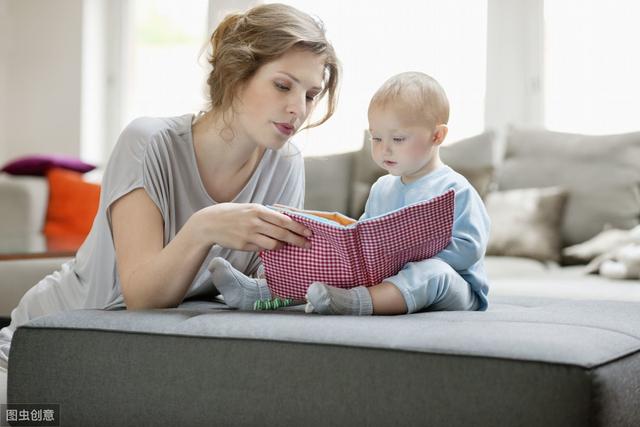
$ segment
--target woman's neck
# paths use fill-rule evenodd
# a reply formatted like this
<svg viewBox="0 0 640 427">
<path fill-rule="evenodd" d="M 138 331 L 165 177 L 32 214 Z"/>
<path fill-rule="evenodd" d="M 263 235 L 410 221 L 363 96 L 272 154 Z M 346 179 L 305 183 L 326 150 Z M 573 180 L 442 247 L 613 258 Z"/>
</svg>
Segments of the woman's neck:
<svg viewBox="0 0 640 427">
<path fill-rule="evenodd" d="M 265 148 L 257 145 L 246 135 L 234 128 L 232 122 L 227 126 L 221 119 L 210 112 L 208 112 L 198 118 L 192 126 L 192 130 L 194 149 L 198 170 L 202 183 L 212 199 L 218 202 L 225 202 L 233 200 L 250 179 L 257 167 L 264 153 Z"/>
<path fill-rule="evenodd" d="M 194 146 L 198 165 L 202 166 L 201 171 L 217 171 L 223 175 L 232 176 L 247 168 L 253 170 L 264 152 L 264 148 L 258 146 L 245 135 L 234 127 L 233 122 L 226 124 L 222 119 L 222 115 L 208 111 L 197 119 L 192 129 Z"/>
</svg>

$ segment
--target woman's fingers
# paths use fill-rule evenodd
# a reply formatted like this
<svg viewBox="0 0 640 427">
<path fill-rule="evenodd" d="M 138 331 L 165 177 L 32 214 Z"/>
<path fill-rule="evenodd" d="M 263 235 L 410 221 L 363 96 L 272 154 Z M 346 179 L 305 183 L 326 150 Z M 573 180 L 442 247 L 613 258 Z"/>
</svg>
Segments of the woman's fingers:
<svg viewBox="0 0 640 427">
<path fill-rule="evenodd" d="M 263 234 L 284 242 L 286 242 L 301 247 L 310 247 L 307 238 L 312 235 L 311 231 L 307 229 L 304 225 L 300 224 L 283 214 L 267 209 L 261 213 L 260 217 L 264 222 L 263 226 L 260 231 Z"/>
<path fill-rule="evenodd" d="M 265 221 L 264 220 L 258 231 L 261 234 L 270 238 L 274 239 L 278 241 L 287 243 L 303 248 L 309 248 L 310 244 L 306 238 L 298 234 L 294 233 L 287 229 L 280 226 L 275 225 Z"/>
<path fill-rule="evenodd" d="M 273 250 L 280 249 L 284 244 L 280 241 L 272 238 L 265 235 L 260 234 L 255 237 L 253 244 L 248 245 L 258 248 L 253 250 L 257 251 L 264 250 Z M 251 248 L 247 250 L 252 250 Z"/>
</svg>

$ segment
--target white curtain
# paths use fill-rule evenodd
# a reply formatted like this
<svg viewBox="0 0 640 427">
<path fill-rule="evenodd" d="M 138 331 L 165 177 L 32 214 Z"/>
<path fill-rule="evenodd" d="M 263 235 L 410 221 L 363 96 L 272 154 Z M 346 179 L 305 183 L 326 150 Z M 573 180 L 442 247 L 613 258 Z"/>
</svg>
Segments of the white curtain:
<svg viewBox="0 0 640 427">
<path fill-rule="evenodd" d="M 633 0 L 606 1 L 602 0 L 545 0 L 545 125 L 549 128 L 562 131 L 592 134 L 620 133 L 640 130 L 640 24 L 640 2 Z"/>
<path fill-rule="evenodd" d="M 363 131 L 368 127 L 367 110 L 369 99 L 384 80 L 396 73 L 412 70 L 425 72 L 438 80 L 443 86 L 450 100 L 451 112 L 449 142 L 482 132 L 484 128 L 484 106 L 486 71 L 486 1 L 470 0 L 449 1 L 439 0 L 426 0 L 418 2 L 414 0 L 375 1 L 354 0 L 285 0 L 280 2 L 289 4 L 322 19 L 327 29 L 328 38 L 333 42 L 343 66 L 343 74 L 339 105 L 335 115 L 325 124 L 297 137 L 306 156 L 348 151 L 358 149 L 363 142 Z"/>
</svg>

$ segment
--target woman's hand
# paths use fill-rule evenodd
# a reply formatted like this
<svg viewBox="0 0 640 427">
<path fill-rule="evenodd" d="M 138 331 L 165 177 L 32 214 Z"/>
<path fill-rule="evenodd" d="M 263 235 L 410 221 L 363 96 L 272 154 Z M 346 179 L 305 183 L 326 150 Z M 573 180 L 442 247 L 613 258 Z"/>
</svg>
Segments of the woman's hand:
<svg viewBox="0 0 640 427">
<path fill-rule="evenodd" d="M 231 249 L 250 251 L 269 250 L 280 248 L 285 242 L 300 247 L 309 248 L 310 244 L 306 238 L 312 235 L 311 231 L 287 216 L 259 204 L 251 203 L 221 203 L 203 209 L 195 213 L 192 217 L 199 235 L 206 239 L 206 244 L 216 244 Z"/>
</svg>

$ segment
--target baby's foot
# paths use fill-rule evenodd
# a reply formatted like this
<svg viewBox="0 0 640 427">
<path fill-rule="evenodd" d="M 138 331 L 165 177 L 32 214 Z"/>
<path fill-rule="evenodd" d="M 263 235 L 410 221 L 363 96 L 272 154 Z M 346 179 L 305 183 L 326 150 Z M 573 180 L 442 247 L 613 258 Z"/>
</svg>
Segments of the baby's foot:
<svg viewBox="0 0 640 427">
<path fill-rule="evenodd" d="M 262 278 L 257 279 L 248 277 L 236 269 L 227 261 L 223 258 L 217 257 L 211 261 L 208 268 L 212 275 L 213 284 L 220 292 L 224 298 L 226 304 L 231 307 L 243 310 L 252 310 L 256 300 L 270 298 L 271 296 L 266 280 Z"/>
<path fill-rule="evenodd" d="M 349 289 L 344 289 L 330 286 L 320 282 L 315 282 L 308 288 L 306 296 L 308 302 L 305 308 L 305 313 L 316 312 L 322 314 L 370 315 L 373 313 L 372 300 L 369 292 L 366 287 L 361 286 Z"/>
</svg>

